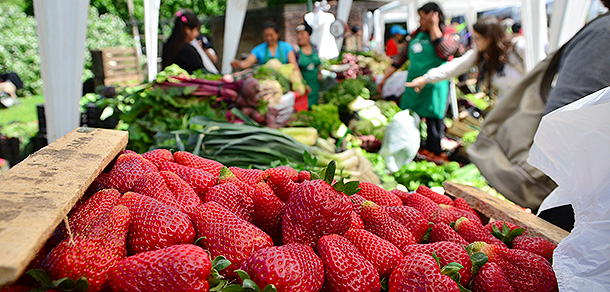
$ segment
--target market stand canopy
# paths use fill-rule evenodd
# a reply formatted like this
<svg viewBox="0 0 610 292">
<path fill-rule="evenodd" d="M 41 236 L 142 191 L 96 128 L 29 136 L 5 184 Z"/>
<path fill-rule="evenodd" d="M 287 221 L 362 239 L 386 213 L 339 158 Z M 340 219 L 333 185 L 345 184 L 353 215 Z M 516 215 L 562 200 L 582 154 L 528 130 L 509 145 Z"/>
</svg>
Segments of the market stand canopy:
<svg viewBox="0 0 610 292">
<path fill-rule="evenodd" d="M 82 74 L 84 66 L 84 56 L 89 0 L 34 0 L 35 16 L 38 24 L 39 46 L 45 103 L 45 114 L 47 118 L 48 141 L 52 142 L 79 126 L 79 102 L 82 92 Z M 471 24 L 475 21 L 476 12 L 513 5 L 520 5 L 527 45 L 526 67 L 531 69 L 535 63 L 544 57 L 544 47 L 547 42 L 546 9 L 544 0 L 437 0 L 449 15 L 465 15 Z M 583 26 L 592 0 L 554 0 L 553 14 L 560 17 L 552 17 L 549 48 L 556 48 L 565 42 Z M 236 55 L 239 40 L 233 36 L 241 35 L 248 0 L 227 0 L 227 10 L 225 20 L 225 36 L 222 72 L 227 73 L 230 68 L 228 64 Z M 160 0 L 144 0 L 145 18 L 145 35 L 148 64 L 157 64 L 158 21 Z M 428 0 L 402 0 L 393 2 L 394 9 L 405 6 L 410 28 L 417 27 L 417 8 Z M 339 0 L 337 18 L 347 21 L 347 13 L 351 8 L 352 0 Z M 157 66 L 148 66 L 148 80 L 153 80 L 157 72 Z M 390 15 L 391 9 L 387 9 L 384 14 Z"/>
</svg>

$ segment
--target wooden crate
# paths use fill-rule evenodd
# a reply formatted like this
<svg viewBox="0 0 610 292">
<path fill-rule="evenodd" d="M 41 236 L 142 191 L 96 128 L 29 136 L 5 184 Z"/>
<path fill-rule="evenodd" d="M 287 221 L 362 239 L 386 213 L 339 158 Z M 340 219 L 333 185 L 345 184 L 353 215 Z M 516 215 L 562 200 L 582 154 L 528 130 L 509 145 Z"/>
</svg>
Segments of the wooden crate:
<svg viewBox="0 0 610 292">
<path fill-rule="evenodd" d="M 108 86 L 132 86 L 141 83 L 143 79 L 140 68 L 140 65 L 137 52 L 135 48 L 126 48 L 112 47 L 99 50 L 91 50 L 92 60 L 92 67 L 94 75 L 94 83 L 96 87 L 101 85 Z"/>
<path fill-rule="evenodd" d="M 490 219 L 499 220 L 510 222 L 520 226 L 526 226 L 528 235 L 544 238 L 555 244 L 557 244 L 570 233 L 526 211 L 520 207 L 490 195 L 476 188 L 459 184 L 449 182 L 445 182 L 443 185 L 446 194 L 453 198 L 460 197 L 464 198 L 470 206 L 482 215 Z"/>
<path fill-rule="evenodd" d="M 51 235 L 58 224 L 62 221 L 94 180 L 115 157 L 126 147 L 129 133 L 122 131 L 88 128 L 78 128 L 36 152 L 0 176 L 0 288 L 15 281 L 24 271 L 29 263 Z"/>
</svg>

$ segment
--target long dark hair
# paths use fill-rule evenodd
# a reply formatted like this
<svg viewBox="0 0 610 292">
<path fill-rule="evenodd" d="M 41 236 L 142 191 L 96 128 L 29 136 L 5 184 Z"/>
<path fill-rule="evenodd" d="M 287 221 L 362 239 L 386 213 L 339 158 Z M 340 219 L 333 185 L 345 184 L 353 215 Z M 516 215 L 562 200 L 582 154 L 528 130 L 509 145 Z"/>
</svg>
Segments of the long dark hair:
<svg viewBox="0 0 610 292">
<path fill-rule="evenodd" d="M 174 22 L 174 27 L 172 33 L 164 45 L 162 55 L 162 67 L 164 68 L 174 63 L 180 51 L 185 44 L 186 46 L 186 38 L 185 27 L 191 28 L 191 29 L 200 27 L 201 23 L 191 9 L 184 9 L 177 12 Z"/>
<path fill-rule="evenodd" d="M 511 38 L 507 36 L 505 29 L 502 26 L 497 18 L 493 16 L 481 17 L 473 26 L 473 29 L 483 37 L 491 42 L 484 52 L 479 51 L 479 54 L 477 58 L 477 64 L 479 64 L 479 73 L 480 75 L 479 82 L 486 78 L 488 82 L 487 86 L 489 87 L 491 80 L 491 76 L 496 72 L 503 72 L 504 67 L 508 60 L 507 52 L 513 48 L 513 47 Z"/>
<path fill-rule="evenodd" d="M 427 14 L 431 12 L 432 11 L 438 12 L 439 20 L 439 28 L 443 31 L 444 31 L 445 23 L 445 16 L 440 7 L 437 3 L 433 2 L 429 2 L 418 8 L 417 12 L 423 12 Z"/>
</svg>

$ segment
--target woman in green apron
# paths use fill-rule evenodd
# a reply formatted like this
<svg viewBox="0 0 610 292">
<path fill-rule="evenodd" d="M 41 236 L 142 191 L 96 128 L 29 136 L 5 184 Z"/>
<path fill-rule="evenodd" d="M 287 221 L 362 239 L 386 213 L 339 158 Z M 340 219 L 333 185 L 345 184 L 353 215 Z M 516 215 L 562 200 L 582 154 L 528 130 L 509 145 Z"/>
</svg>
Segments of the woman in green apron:
<svg viewBox="0 0 610 292">
<path fill-rule="evenodd" d="M 403 49 L 378 85 L 378 90 L 382 91 L 386 80 L 390 76 L 408 60 L 411 61 L 408 73 L 407 82 L 442 64 L 457 51 L 458 43 L 451 35 L 443 32 L 445 18 L 439 6 L 435 2 L 430 2 L 418 9 L 420 26 L 412 35 L 411 40 L 406 43 L 407 48 Z M 427 127 L 427 139 L 423 147 L 439 155 L 442 151 L 440 143 L 444 132 L 444 125 L 443 120 L 446 108 L 449 85 L 448 81 L 444 81 L 433 84 L 428 84 L 418 93 L 411 88 L 406 88 L 399 104 L 400 108 L 413 110 L 421 117 L 426 119 Z"/>
<path fill-rule="evenodd" d="M 310 110 L 311 106 L 318 103 L 320 67 L 321 61 L 315 49 L 310 42 L 310 36 L 312 32 L 312 28 L 307 23 L 303 23 L 296 26 L 297 36 L 297 43 L 299 47 L 298 62 L 303 78 L 310 89 L 308 96 L 308 104 Z"/>
</svg>

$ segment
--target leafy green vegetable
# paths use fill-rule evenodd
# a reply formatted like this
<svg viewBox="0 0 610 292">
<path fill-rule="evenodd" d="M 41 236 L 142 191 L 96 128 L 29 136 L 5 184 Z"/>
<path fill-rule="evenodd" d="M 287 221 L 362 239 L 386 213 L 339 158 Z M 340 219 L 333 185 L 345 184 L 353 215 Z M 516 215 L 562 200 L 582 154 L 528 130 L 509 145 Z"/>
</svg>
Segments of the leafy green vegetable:
<svg viewBox="0 0 610 292">
<path fill-rule="evenodd" d="M 303 126 L 315 128 L 318 132 L 318 136 L 325 139 L 332 136 L 332 134 L 337 132 L 342 123 L 340 119 L 337 106 L 333 104 L 322 104 L 318 105 L 313 105 L 311 111 L 302 111 L 295 114 L 295 119 L 290 124 L 290 126 Z"/>
<path fill-rule="evenodd" d="M 441 165 L 436 165 L 435 163 L 427 161 L 417 161 L 404 166 L 398 171 L 393 174 L 398 183 L 402 184 L 410 190 L 416 190 L 419 185 L 425 185 L 429 187 L 435 187 L 442 186 L 442 183 L 451 179 L 452 173 L 461 168 L 457 162 L 452 162 Z"/>
</svg>

